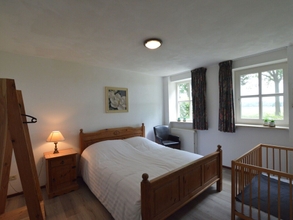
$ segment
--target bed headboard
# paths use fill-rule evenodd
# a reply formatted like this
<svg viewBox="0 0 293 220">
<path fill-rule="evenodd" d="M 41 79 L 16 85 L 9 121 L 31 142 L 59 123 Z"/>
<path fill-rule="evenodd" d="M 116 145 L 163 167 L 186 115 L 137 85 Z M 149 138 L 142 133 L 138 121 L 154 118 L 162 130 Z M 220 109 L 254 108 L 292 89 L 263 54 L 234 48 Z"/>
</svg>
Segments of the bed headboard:
<svg viewBox="0 0 293 220">
<path fill-rule="evenodd" d="M 81 130 L 80 128 L 80 153 L 81 153 L 90 145 L 101 141 L 110 140 L 124 139 L 137 136 L 145 137 L 145 127 L 143 122 L 141 126 L 142 127 L 124 127 L 105 129 L 99 130 L 95 132 L 88 133 L 84 133 L 82 128 Z"/>
</svg>

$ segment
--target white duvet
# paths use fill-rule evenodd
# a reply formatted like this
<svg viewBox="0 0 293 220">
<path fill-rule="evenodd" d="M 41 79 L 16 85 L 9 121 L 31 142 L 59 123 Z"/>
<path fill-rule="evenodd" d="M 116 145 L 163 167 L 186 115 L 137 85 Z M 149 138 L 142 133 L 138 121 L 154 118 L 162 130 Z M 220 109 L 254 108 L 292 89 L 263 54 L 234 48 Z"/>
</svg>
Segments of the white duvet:
<svg viewBox="0 0 293 220">
<path fill-rule="evenodd" d="M 140 183 L 142 179 L 142 174 L 147 173 L 150 180 L 165 173 L 195 160 L 203 156 L 183 151 L 177 150 L 165 147 L 142 137 L 134 137 L 123 140 L 112 140 L 100 142 L 92 145 L 85 149 L 81 156 L 80 165 L 80 173 L 88 186 L 93 193 L 112 215 L 117 220 L 133 220 L 141 218 L 140 203 Z"/>
</svg>

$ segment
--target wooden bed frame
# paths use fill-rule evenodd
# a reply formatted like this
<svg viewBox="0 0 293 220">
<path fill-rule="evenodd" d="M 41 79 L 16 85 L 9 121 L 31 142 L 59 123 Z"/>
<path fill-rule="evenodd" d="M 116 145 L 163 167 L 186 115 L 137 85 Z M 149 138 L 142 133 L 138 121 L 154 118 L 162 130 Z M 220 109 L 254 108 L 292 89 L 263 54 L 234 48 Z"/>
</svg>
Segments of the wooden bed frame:
<svg viewBox="0 0 293 220">
<path fill-rule="evenodd" d="M 231 219 L 235 220 L 235 215 L 243 219 L 272 219 L 271 213 L 269 206 L 267 212 L 261 212 L 260 207 L 254 208 L 250 205 L 246 205 L 242 202 L 238 202 L 238 210 L 236 210 L 236 201 L 235 197 L 244 190 L 247 185 L 251 183 L 252 179 L 256 176 L 260 174 L 266 174 L 268 177 L 275 177 L 278 181 L 279 187 L 281 179 L 287 179 L 291 184 L 289 184 L 290 190 L 289 196 L 290 202 L 290 219 L 293 219 L 293 187 L 292 185 L 293 175 L 292 164 L 291 165 L 291 171 L 290 168 L 290 162 L 292 163 L 292 159 L 293 155 L 293 148 L 271 145 L 259 144 L 236 160 L 232 160 L 231 165 Z M 280 205 L 280 201 L 278 198 L 278 217 L 275 219 L 281 219 L 280 216 L 281 212 Z M 270 204 L 270 195 L 267 200 Z M 260 180 L 258 177 L 258 185 L 260 184 Z M 280 187 L 277 192 L 280 194 Z M 260 194 L 260 190 L 258 190 L 258 195 Z M 270 184 L 270 178 L 269 179 L 268 184 Z M 255 216 L 253 218 L 253 210 Z M 250 197 L 252 196 L 250 191 Z"/>
<path fill-rule="evenodd" d="M 222 153 L 221 146 L 218 145 L 217 151 L 201 158 L 182 167 L 167 173 L 161 176 L 151 180 L 148 180 L 148 174 L 142 174 L 141 191 L 141 214 L 143 220 L 156 219 L 164 219 L 169 216 L 177 210 L 200 194 L 206 189 L 215 183 L 219 193 L 222 189 Z M 83 133 L 82 128 L 80 131 L 80 153 L 90 145 L 97 142 L 107 140 L 123 139 L 138 136 L 145 137 L 145 128 L 143 123 L 142 126 L 134 128 L 132 127 L 128 127 L 105 129 L 90 133 Z"/>
</svg>

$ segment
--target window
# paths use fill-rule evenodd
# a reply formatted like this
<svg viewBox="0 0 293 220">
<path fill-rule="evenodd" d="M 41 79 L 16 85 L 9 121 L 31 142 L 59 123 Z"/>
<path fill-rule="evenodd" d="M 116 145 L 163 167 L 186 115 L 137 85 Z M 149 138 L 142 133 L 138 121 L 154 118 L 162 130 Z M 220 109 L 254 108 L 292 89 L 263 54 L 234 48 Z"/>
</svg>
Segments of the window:
<svg viewBox="0 0 293 220">
<path fill-rule="evenodd" d="M 192 119 L 192 105 L 191 84 L 191 80 L 186 80 L 188 81 L 184 81 L 178 82 L 176 83 L 177 99 L 177 118 L 180 118 L 182 121 L 184 118 L 188 121 L 191 121 Z"/>
<path fill-rule="evenodd" d="M 236 123 L 257 124 L 263 124 L 264 119 L 274 120 L 276 125 L 288 126 L 289 122 L 288 117 L 288 96 L 287 79 L 287 63 L 278 63 L 280 64 L 275 64 L 240 70 L 234 70 L 234 83 L 235 101 Z"/>
</svg>

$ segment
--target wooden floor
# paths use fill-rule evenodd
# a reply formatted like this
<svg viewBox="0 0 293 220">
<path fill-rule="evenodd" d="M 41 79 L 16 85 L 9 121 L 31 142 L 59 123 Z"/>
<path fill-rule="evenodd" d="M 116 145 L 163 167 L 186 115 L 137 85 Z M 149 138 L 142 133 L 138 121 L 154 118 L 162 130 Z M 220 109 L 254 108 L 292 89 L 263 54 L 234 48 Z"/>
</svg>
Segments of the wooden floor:
<svg viewBox="0 0 293 220">
<path fill-rule="evenodd" d="M 69 220 L 80 219 L 84 220 L 86 219 L 109 220 L 113 219 L 111 215 L 95 197 L 81 179 L 79 181 L 80 188 L 76 191 L 50 199 L 49 200 L 46 194 L 46 189 L 42 189 L 43 198 L 45 203 L 46 219 L 50 220 L 57 219 L 71 219 Z M 226 220 L 231 219 L 231 177 L 230 169 L 224 168 L 223 171 L 223 192 L 217 193 L 215 184 L 199 196 L 168 218 L 168 220 L 186 220 L 195 219 L 199 220 L 208 219 Z M 25 205 L 25 203 L 23 195 L 19 195 L 7 199 L 6 212 Z"/>
</svg>

